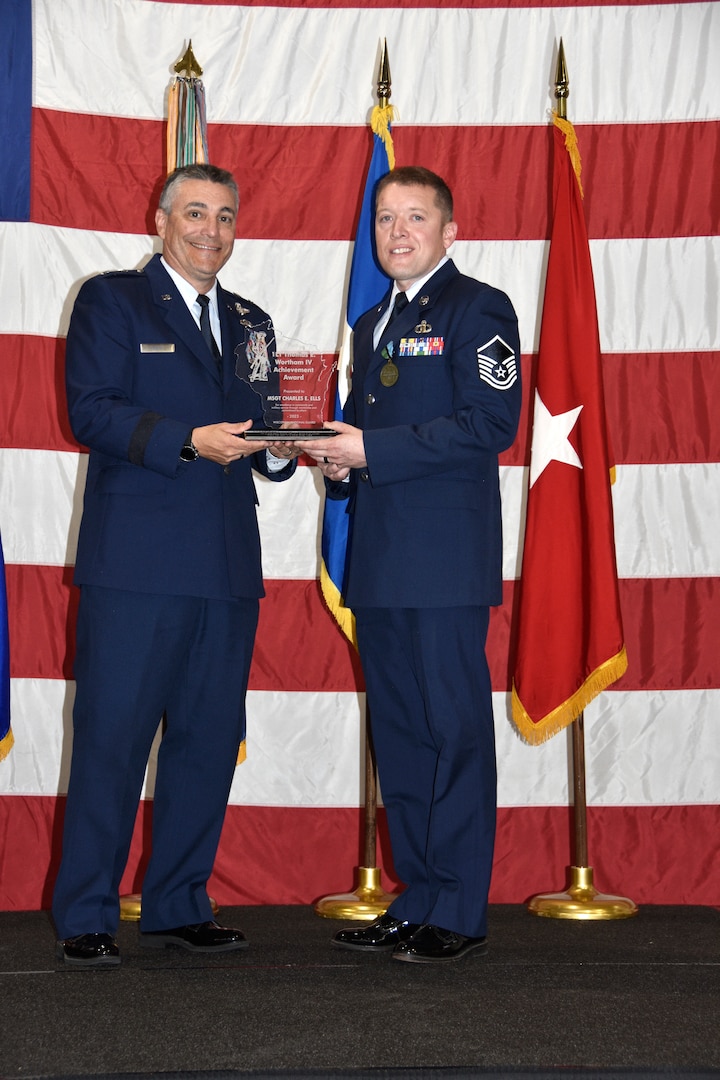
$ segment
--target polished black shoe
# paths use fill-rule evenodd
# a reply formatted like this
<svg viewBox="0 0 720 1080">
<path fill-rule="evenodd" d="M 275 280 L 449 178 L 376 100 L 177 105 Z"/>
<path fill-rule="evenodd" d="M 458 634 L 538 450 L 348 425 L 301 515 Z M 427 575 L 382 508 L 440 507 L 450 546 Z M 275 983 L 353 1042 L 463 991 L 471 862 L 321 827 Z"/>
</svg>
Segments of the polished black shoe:
<svg viewBox="0 0 720 1080">
<path fill-rule="evenodd" d="M 58 958 L 62 959 L 65 964 L 86 967 L 95 967 L 116 966 L 120 964 L 120 957 L 118 945 L 113 937 L 106 933 L 87 933 L 58 941 L 56 946 Z"/>
<path fill-rule="evenodd" d="M 196 952 L 224 952 L 248 948 L 249 943 L 240 930 L 222 927 L 213 921 L 208 921 L 198 924 L 188 925 L 166 930 L 141 932 L 139 945 L 149 948 L 163 948 L 169 946 L 175 946 Z"/>
<path fill-rule="evenodd" d="M 392 954 L 392 959 L 418 963 L 429 963 L 457 961 L 472 951 L 479 955 L 484 955 L 487 951 L 487 939 L 483 937 L 469 937 L 429 924 L 420 927 L 413 936 L 397 945 Z"/>
<path fill-rule="evenodd" d="M 331 940 L 331 944 L 344 949 L 368 951 L 380 951 L 392 949 L 408 939 L 419 929 L 419 925 L 398 920 L 386 913 L 370 923 L 358 928 L 353 927 L 343 929 L 337 932 Z"/>
</svg>

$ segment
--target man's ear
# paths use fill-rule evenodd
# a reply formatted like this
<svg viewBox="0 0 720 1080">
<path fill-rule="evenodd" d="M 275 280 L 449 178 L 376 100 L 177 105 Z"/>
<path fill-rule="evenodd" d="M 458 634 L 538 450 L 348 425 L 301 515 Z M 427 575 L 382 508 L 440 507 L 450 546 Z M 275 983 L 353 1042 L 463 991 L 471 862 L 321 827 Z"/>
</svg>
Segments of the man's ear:
<svg viewBox="0 0 720 1080">
<path fill-rule="evenodd" d="M 446 250 L 453 244 L 457 236 L 458 228 L 457 223 L 453 221 L 446 223 L 443 229 L 443 240 Z"/>
<path fill-rule="evenodd" d="M 158 208 L 155 214 L 155 223 L 158 236 L 162 239 L 164 239 L 165 231 L 165 227 L 167 219 L 167 215 L 162 209 Z"/>
</svg>

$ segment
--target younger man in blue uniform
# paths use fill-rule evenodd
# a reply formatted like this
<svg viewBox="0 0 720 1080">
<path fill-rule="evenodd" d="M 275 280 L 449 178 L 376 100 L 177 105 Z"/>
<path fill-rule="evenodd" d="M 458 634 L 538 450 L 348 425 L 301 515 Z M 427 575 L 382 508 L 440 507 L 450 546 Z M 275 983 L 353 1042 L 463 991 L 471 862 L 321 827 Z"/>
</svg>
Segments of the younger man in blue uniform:
<svg viewBox="0 0 720 1080">
<path fill-rule="evenodd" d="M 490 607 L 502 601 L 502 547 L 498 455 L 514 442 L 520 411 L 520 349 L 516 316 L 506 294 L 460 273 L 446 255 L 457 235 L 452 196 L 444 180 L 422 167 L 402 167 L 389 172 L 377 186 L 375 232 L 378 260 L 395 284 L 381 304 L 361 317 L 354 331 L 352 389 L 336 437 L 302 444 L 323 470 L 329 498 L 347 499 L 351 522 L 344 602 L 354 611 L 383 800 L 387 811 L 395 867 L 406 887 L 384 915 L 370 925 L 338 931 L 332 942 L 338 947 L 367 951 L 390 950 L 394 959 L 413 962 L 445 962 L 486 951 L 486 922 L 496 820 L 496 774 L 491 685 L 484 651 Z"/>
</svg>

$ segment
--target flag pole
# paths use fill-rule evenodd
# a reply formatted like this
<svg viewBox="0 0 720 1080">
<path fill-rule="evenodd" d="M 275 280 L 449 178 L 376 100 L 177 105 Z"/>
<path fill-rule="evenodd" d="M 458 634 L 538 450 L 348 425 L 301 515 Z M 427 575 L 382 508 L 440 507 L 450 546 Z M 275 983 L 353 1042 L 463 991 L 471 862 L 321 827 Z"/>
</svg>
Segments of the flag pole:
<svg viewBox="0 0 720 1080">
<path fill-rule="evenodd" d="M 585 757 L 584 742 L 584 712 L 572 722 L 572 744 L 574 840 L 574 864 L 569 867 L 570 884 L 565 892 L 535 895 L 528 902 L 528 910 L 536 916 L 581 920 L 605 920 L 632 917 L 639 910 L 631 899 L 599 893 L 593 886 L 593 868 L 588 865 L 588 846 Z M 555 80 L 555 96 L 557 100 L 557 113 L 561 120 L 567 120 L 566 102 L 569 95 L 569 82 L 562 39 L 560 39 Z"/>
<path fill-rule="evenodd" d="M 363 832 L 364 846 L 364 865 L 357 867 L 357 888 L 353 892 L 328 895 L 315 902 L 315 913 L 321 917 L 346 920 L 371 921 L 385 912 L 396 895 L 389 894 L 382 888 L 380 868 L 376 864 L 376 850 L 377 794 L 376 767 L 369 725 L 369 714 L 366 708 L 365 761 L 365 799 Z"/>
<path fill-rule="evenodd" d="M 569 884 L 565 892 L 538 894 L 529 900 L 527 906 L 530 913 L 538 916 L 579 920 L 605 920 L 625 918 L 636 915 L 638 911 L 636 904 L 629 898 L 599 893 L 593 885 L 593 868 L 588 865 L 587 811 L 585 781 L 584 730 L 584 717 L 582 713 L 571 725 L 574 804 L 574 864 L 569 867 Z"/>
<path fill-rule="evenodd" d="M 354 892 L 329 895 L 318 900 L 315 905 L 315 913 L 322 917 L 348 920 L 371 921 L 385 912 L 394 898 L 394 894 L 389 894 L 382 888 L 380 868 L 376 865 L 377 809 L 377 790 L 376 765 L 370 729 L 370 715 L 366 702 L 365 747 L 364 852 L 362 865 L 357 868 L 358 886 Z M 391 93 L 391 79 L 387 44 L 384 40 L 378 72 L 377 91 L 379 109 L 388 110 Z"/>
</svg>

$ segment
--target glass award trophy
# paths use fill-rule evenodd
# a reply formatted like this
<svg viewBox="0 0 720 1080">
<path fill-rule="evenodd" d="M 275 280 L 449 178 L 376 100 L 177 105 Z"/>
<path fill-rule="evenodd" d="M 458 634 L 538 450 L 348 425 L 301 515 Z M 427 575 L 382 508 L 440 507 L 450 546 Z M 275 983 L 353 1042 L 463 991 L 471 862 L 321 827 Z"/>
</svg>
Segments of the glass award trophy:
<svg viewBox="0 0 720 1080">
<path fill-rule="evenodd" d="M 272 328 L 250 327 L 245 342 L 235 348 L 235 374 L 251 388 L 262 400 L 265 427 L 252 429 L 243 433 L 245 439 L 268 441 L 290 441 L 332 436 L 335 432 L 322 427 L 323 422 L 332 418 L 335 386 L 333 376 L 337 367 L 337 357 L 333 354 L 322 353 L 294 339 L 279 334 L 275 341 Z"/>
</svg>

